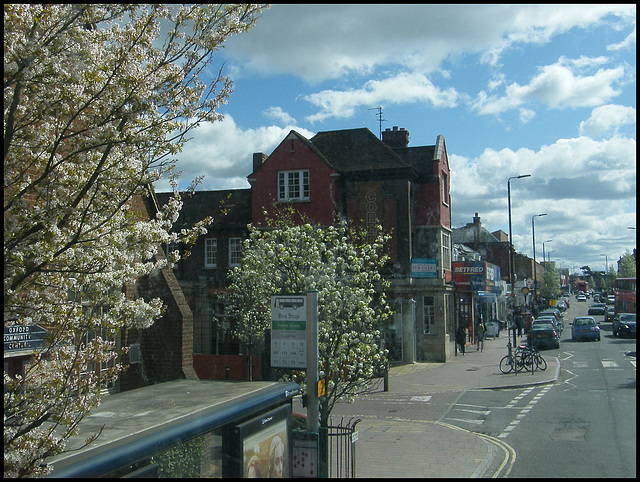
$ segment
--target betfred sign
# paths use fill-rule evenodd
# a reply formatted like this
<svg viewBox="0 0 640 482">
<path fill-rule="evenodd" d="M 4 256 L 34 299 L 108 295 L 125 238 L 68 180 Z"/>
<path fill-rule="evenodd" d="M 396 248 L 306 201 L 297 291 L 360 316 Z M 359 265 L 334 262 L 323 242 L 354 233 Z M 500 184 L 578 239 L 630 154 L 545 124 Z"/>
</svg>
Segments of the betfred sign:
<svg viewBox="0 0 640 482">
<path fill-rule="evenodd" d="M 497 292 L 500 288 L 500 271 L 499 267 L 489 263 L 483 262 L 457 261 L 452 263 L 453 280 L 458 290 L 463 291 L 488 291 Z"/>
</svg>

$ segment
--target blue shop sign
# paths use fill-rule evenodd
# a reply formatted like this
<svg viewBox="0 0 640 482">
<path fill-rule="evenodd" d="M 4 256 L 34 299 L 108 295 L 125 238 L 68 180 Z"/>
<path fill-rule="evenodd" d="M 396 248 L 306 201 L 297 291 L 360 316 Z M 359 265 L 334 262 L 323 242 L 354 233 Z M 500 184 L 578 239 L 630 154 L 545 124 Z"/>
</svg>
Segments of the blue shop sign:
<svg viewBox="0 0 640 482">
<path fill-rule="evenodd" d="M 437 276 L 437 266 L 435 258 L 411 258 L 411 278 L 430 278 L 435 279 Z"/>
</svg>

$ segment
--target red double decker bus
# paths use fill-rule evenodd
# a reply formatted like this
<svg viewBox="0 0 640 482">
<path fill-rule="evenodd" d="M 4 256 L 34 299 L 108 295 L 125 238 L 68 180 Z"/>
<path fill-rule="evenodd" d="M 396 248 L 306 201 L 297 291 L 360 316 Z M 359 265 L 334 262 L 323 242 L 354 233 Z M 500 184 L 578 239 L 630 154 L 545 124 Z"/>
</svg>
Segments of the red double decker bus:
<svg viewBox="0 0 640 482">
<path fill-rule="evenodd" d="M 623 313 L 636 313 L 636 278 L 619 278 L 614 280 L 615 304 L 615 314 L 617 315 Z"/>
</svg>

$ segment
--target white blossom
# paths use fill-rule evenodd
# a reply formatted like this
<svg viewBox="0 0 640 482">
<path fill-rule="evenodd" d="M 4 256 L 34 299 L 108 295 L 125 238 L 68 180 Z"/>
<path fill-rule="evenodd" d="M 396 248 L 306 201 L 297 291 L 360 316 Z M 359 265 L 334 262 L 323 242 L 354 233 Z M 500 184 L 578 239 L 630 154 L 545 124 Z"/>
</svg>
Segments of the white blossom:
<svg viewBox="0 0 640 482">
<path fill-rule="evenodd" d="M 273 294 L 304 293 L 311 290 L 318 290 L 319 306 L 319 374 L 325 381 L 328 395 L 320 400 L 321 422 L 325 425 L 336 401 L 353 401 L 357 395 L 370 389 L 370 380 L 375 367 L 386 361 L 387 350 L 378 347 L 379 327 L 389 315 L 384 294 L 385 283 L 379 282 L 379 273 L 388 259 L 382 249 L 389 238 L 378 231 L 374 250 L 356 230 L 351 229 L 343 222 L 325 228 L 308 224 L 297 226 L 284 213 L 268 230 L 251 229 L 240 266 L 234 269 L 231 276 L 233 293 L 229 313 L 238 319 L 238 327 L 234 334 L 245 343 L 251 345 L 263 339 L 266 329 L 270 327 L 270 299 Z M 303 392 L 306 386 L 305 373 L 301 370 L 289 378 L 301 384 Z M 363 263 L 365 252 L 370 259 Z"/>
<path fill-rule="evenodd" d="M 125 327 L 144 329 L 162 315 L 163 300 L 125 299 L 125 287 L 133 293 L 137 280 L 169 265 L 159 253 L 162 243 L 177 242 L 189 244 L 205 231 L 210 219 L 201 220 L 194 229 L 171 232 L 182 205 L 173 166 L 191 130 L 203 121 L 219 121 L 217 110 L 231 92 L 230 80 L 221 75 L 206 85 L 201 77 L 210 70 L 213 54 L 228 37 L 251 28 L 260 9 L 254 4 L 218 5 L 6 4 L 4 19 L 4 176 L 4 288 L 5 326 L 39 324 L 52 334 L 45 347 L 35 354 L 23 377 L 4 374 L 5 477 L 40 475 L 49 471 L 40 461 L 65 450 L 65 443 L 84 414 L 99 403 L 100 388 L 116 378 L 123 367 L 112 343 L 99 337 L 87 342 L 88 330 L 114 336 Z M 151 183 L 166 175 L 175 189 L 174 195 L 151 220 L 139 202 L 148 195 Z M 105 361 L 112 363 L 101 379 L 86 367 Z"/>
</svg>

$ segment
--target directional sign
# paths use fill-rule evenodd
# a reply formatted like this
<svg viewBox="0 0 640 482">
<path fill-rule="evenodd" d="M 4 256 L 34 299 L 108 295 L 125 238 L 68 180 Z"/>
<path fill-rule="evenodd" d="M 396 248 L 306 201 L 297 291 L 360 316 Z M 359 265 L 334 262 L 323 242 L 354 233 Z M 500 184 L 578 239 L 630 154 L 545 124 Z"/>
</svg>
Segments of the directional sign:
<svg viewBox="0 0 640 482">
<path fill-rule="evenodd" d="M 286 368 L 306 368 L 307 345 L 306 338 L 307 322 L 306 295 L 284 295 L 282 296 L 272 296 L 271 303 L 271 366 Z"/>
<path fill-rule="evenodd" d="M 35 349 L 41 347 L 48 333 L 45 329 L 37 325 L 12 325 L 4 328 L 4 353 L 15 354 L 25 352 L 31 352 Z"/>
</svg>

